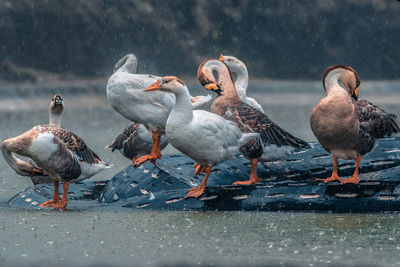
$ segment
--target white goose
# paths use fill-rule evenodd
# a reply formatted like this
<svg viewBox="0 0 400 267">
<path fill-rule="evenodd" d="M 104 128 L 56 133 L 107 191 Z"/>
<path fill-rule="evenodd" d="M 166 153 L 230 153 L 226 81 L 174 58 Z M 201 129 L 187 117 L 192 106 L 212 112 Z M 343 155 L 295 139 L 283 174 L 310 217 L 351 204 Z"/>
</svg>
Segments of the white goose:
<svg viewBox="0 0 400 267">
<path fill-rule="evenodd" d="M 146 92 L 151 91 L 162 91 L 175 94 L 176 102 L 174 107 L 169 115 L 166 125 L 166 136 L 170 143 L 177 149 L 194 160 L 197 164 L 195 165 L 196 171 L 195 175 L 204 172 L 207 174 L 200 186 L 189 190 L 185 198 L 196 197 L 201 196 L 205 189 L 212 167 L 235 156 L 239 151 L 239 147 L 252 139 L 258 138 L 259 134 L 253 133 L 245 134 L 241 132 L 235 123 L 231 122 L 216 114 L 201 110 L 193 110 L 190 100 L 190 94 L 185 84 L 179 78 L 172 76 L 168 76 L 161 79 L 145 89 Z"/>
<path fill-rule="evenodd" d="M 132 160 L 133 165 L 136 160 L 140 157 L 151 153 L 152 141 L 152 134 L 143 124 L 130 122 L 123 131 L 120 135 L 118 135 L 112 143 L 106 147 L 113 152 L 117 150 L 125 157 Z M 201 96 L 191 97 L 193 109 L 199 109 L 204 107 L 212 98 L 210 94 L 206 96 Z M 168 141 L 164 134 L 161 136 L 160 147 L 162 151 L 168 144 Z"/>
<path fill-rule="evenodd" d="M 264 111 L 262 107 L 256 100 L 252 98 L 247 96 L 246 92 L 247 92 L 248 83 L 249 79 L 246 65 L 241 61 L 235 57 L 231 56 L 225 56 L 221 54 L 219 60 L 225 63 L 229 67 L 230 72 L 236 74 L 237 77 L 234 83 L 238 95 L 241 101 L 259 110 L 264 113 Z"/>
<path fill-rule="evenodd" d="M 47 207 L 65 209 L 67 205 L 67 195 L 69 183 L 83 180 L 89 178 L 105 168 L 109 168 L 111 165 L 100 160 L 100 158 L 86 145 L 82 139 L 73 133 L 58 127 L 61 121 L 61 114 L 53 114 L 51 119 L 52 125 L 40 125 L 35 127 L 19 136 L 3 140 L 1 147 L 3 155 L 8 164 L 18 173 L 25 176 L 36 175 L 48 175 L 52 178 L 54 187 L 54 195 L 53 200 L 47 201 L 39 205 L 42 207 Z M 14 153 L 30 158 L 40 169 L 36 168 L 32 165 L 15 157 Z M 61 202 L 58 190 L 59 182 L 64 182 L 63 187 L 64 190 Z M 55 104 L 60 100 L 55 99 Z"/>
<path fill-rule="evenodd" d="M 113 150 L 118 150 L 126 157 L 131 159 L 136 167 L 148 160 L 152 162 L 161 157 L 161 151 L 168 143 L 166 139 L 162 137 L 165 130 L 165 125 L 169 114 L 175 102 L 174 95 L 162 92 L 144 93 L 143 89 L 162 78 L 156 76 L 143 74 L 136 74 L 137 70 L 137 61 L 136 56 L 132 54 L 128 54 L 118 61 L 115 66 L 113 75 L 109 79 L 107 85 L 107 96 L 110 103 L 114 109 L 125 117 L 132 121 L 116 139 L 111 144 L 106 147 Z M 193 108 L 197 109 L 201 108 L 205 105 L 212 99 L 211 95 L 201 96 L 191 97 Z"/>
</svg>

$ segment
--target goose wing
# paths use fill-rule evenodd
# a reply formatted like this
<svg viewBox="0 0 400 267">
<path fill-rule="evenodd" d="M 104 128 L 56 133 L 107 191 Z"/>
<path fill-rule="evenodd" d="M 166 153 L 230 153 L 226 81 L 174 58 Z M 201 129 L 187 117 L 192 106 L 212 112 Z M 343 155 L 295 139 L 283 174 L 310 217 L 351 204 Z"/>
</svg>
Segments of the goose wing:
<svg viewBox="0 0 400 267">
<path fill-rule="evenodd" d="M 397 116 L 393 114 L 385 112 L 384 110 L 374 105 L 368 101 L 363 99 L 357 101 L 353 100 L 360 125 L 360 129 L 376 138 L 382 138 L 386 136 L 389 136 L 394 133 L 399 133 L 400 129 L 398 124 L 396 120 Z"/>
<path fill-rule="evenodd" d="M 73 133 L 64 129 L 60 128 L 54 127 L 51 132 L 52 132 L 54 136 L 58 138 L 59 142 L 60 142 L 65 145 L 67 149 L 75 153 L 80 161 L 83 161 L 89 164 L 94 164 L 100 162 L 101 160 L 85 143 L 80 137 Z"/>
<path fill-rule="evenodd" d="M 115 140 L 109 145 L 107 147 L 111 149 L 113 153 L 116 149 L 118 150 L 120 150 L 124 147 L 124 143 L 128 140 L 137 140 L 138 134 L 138 130 L 139 124 L 134 123 L 130 122 L 132 123 L 129 123 L 121 134 L 117 136 Z"/>
<path fill-rule="evenodd" d="M 292 135 L 285 130 L 280 127 L 268 118 L 268 116 L 256 109 L 242 102 L 236 103 L 230 106 L 227 110 L 224 117 L 237 123 L 242 132 L 251 132 L 249 131 L 260 133 L 261 138 L 264 143 L 273 144 L 279 146 L 291 146 L 296 148 L 305 147 L 310 147 L 308 143 L 299 138 Z"/>
</svg>

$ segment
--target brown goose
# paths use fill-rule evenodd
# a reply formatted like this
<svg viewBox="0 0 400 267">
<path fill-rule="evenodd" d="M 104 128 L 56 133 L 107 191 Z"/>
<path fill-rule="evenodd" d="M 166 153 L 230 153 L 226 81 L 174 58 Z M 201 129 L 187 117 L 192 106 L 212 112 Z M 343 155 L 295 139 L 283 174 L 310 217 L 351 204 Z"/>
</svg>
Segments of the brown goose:
<svg viewBox="0 0 400 267">
<path fill-rule="evenodd" d="M 5 139 L 1 145 L 2 152 L 5 159 L 12 168 L 22 175 L 31 173 L 37 171 L 32 165 L 17 159 L 12 153 L 31 158 L 37 166 L 53 179 L 54 191 L 54 195 L 53 200 L 47 201 L 39 205 L 42 207 L 47 207 L 65 209 L 67 205 L 67 193 L 70 182 L 80 181 L 89 178 L 105 168 L 109 168 L 111 165 L 100 160 L 100 158 L 86 145 L 82 139 L 73 133 L 53 125 L 39 125 L 17 137 Z M 64 191 L 61 201 L 58 190 L 59 182 L 64 182 L 63 187 Z"/>
<path fill-rule="evenodd" d="M 351 67 L 344 65 L 335 65 L 328 68 L 323 77 L 323 85 L 327 94 L 313 109 L 310 118 L 310 125 L 314 134 L 323 147 L 333 155 L 333 171 L 331 177 L 324 179 L 316 179 L 328 182 L 337 180 L 343 183 L 358 183 L 360 180 L 358 176 L 358 172 L 359 166 L 362 156 L 366 154 L 372 150 L 376 139 L 400 132 L 400 129 L 396 121 L 396 115 L 388 113 L 376 106 L 366 100 L 358 99 L 358 94 L 360 86 L 360 79 L 356 71 Z M 338 158 L 356 160 L 356 167 L 352 177 L 342 180 L 337 173 L 337 166 Z"/>
<path fill-rule="evenodd" d="M 28 162 L 22 160 L 15 157 L 15 155 L 11 152 L 3 149 L 2 151 L 6 159 L 8 159 L 7 162 L 17 173 L 23 176 L 27 176 L 31 178 L 31 180 L 34 185 L 39 184 L 45 184 L 52 183 L 52 178 L 42 170 L 37 167 L 34 161 L 30 159 Z M 64 108 L 64 103 L 61 95 L 58 94 L 52 97 L 49 107 L 49 125 L 53 125 L 61 127 L 61 123 L 62 115 Z"/>
<path fill-rule="evenodd" d="M 260 139 L 254 139 L 239 149 L 243 155 L 251 161 L 251 172 L 249 181 L 238 181 L 233 184 L 253 184 L 259 182 L 260 180 L 257 174 L 257 161 L 269 161 L 281 159 L 287 157 L 294 148 L 309 148 L 308 143 L 292 135 L 270 120 L 267 115 L 253 107 L 241 101 L 238 95 L 231 76 L 229 69 L 224 62 L 217 60 L 204 60 L 198 68 L 197 76 L 201 84 L 208 90 L 214 90 L 218 95 L 211 108 L 212 112 L 222 116 L 227 119 L 237 123 L 241 131 L 245 133 L 253 132 L 260 133 Z M 213 74 L 213 70 L 218 73 L 218 83 Z"/>
<path fill-rule="evenodd" d="M 64 108 L 64 104 L 62 96 L 59 94 L 57 94 L 52 97 L 49 108 L 49 125 L 54 125 L 58 127 L 61 127 L 61 122 L 63 114 Z M 34 185 L 39 184 L 45 184 L 52 183 L 52 178 L 48 175 L 38 168 L 34 167 L 35 171 L 33 172 L 31 176 L 31 180 Z M 31 159 L 29 163 L 35 165 L 33 161 Z"/>
</svg>

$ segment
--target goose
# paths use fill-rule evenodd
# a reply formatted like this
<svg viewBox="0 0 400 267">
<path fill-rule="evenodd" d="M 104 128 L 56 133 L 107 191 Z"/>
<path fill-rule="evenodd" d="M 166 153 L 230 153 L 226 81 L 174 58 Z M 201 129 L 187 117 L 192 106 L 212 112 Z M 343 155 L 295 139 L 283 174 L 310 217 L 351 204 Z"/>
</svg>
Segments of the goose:
<svg viewBox="0 0 400 267">
<path fill-rule="evenodd" d="M 28 176 L 31 180 L 34 185 L 39 184 L 45 184 L 52 183 L 53 179 L 44 172 L 44 171 L 37 167 L 33 160 L 30 159 L 26 162 L 20 159 L 16 158 L 14 154 L 9 151 L 2 151 L 6 154 L 9 154 L 9 156 L 4 158 L 9 158 L 13 159 L 5 161 L 16 171 L 16 173 L 22 176 Z M 62 115 L 64 108 L 64 103 L 61 95 L 57 94 L 51 98 L 49 109 L 49 125 L 53 125 L 61 127 L 61 123 Z"/>
<path fill-rule="evenodd" d="M 53 182 L 54 190 L 53 199 L 42 203 L 39 207 L 48 207 L 60 209 L 65 209 L 67 205 L 67 195 L 70 182 L 77 182 L 91 177 L 106 168 L 110 168 L 112 165 L 100 160 L 100 159 L 85 143 L 80 137 L 71 132 L 59 127 L 61 120 L 61 115 L 57 114 L 50 119 L 53 124 L 36 126 L 22 134 L 16 137 L 6 139 L 2 141 L 1 146 L 2 153 L 7 163 L 18 173 L 25 176 L 34 175 L 50 176 Z M 17 158 L 13 153 L 30 158 L 38 168 L 35 167 L 31 164 Z M 64 182 L 63 187 L 63 195 L 60 203 L 60 198 L 58 190 L 59 182 Z M 54 103 L 59 103 L 60 99 L 55 98 Z M 52 104 L 49 109 L 52 110 Z"/>
<path fill-rule="evenodd" d="M 211 90 L 218 94 L 217 98 L 212 105 L 211 111 L 227 119 L 237 123 L 241 131 L 245 133 L 252 132 L 256 132 L 260 134 L 261 139 L 254 139 L 240 148 L 241 153 L 250 160 L 251 166 L 251 172 L 249 180 L 245 181 L 238 181 L 233 184 L 238 185 L 246 185 L 258 183 L 260 180 L 257 174 L 257 165 L 258 161 L 268 161 L 281 160 L 289 156 L 295 148 L 310 148 L 308 143 L 290 134 L 268 118 L 264 113 L 253 107 L 241 101 L 234 85 L 229 69 L 225 63 L 219 60 L 208 59 L 202 62 L 198 69 L 197 76 L 200 82 L 207 90 Z M 218 83 L 216 80 L 212 71 L 216 71 L 218 75 Z"/>
<path fill-rule="evenodd" d="M 359 90 L 361 82 L 358 74 L 352 67 L 345 65 L 333 65 L 327 69 L 323 77 L 323 86 L 327 94 L 313 109 L 310 116 L 310 125 L 313 133 L 325 150 L 332 154 L 333 160 L 333 171 L 331 177 L 324 179 L 316 179 L 327 183 L 336 180 L 343 184 L 348 183 L 352 183 L 357 184 L 360 180 L 358 176 L 359 167 L 362 157 L 373 149 L 376 140 L 395 133 L 399 133 L 400 129 L 396 120 L 397 116 L 386 112 L 382 109 L 363 99 L 358 99 Z M 355 170 L 352 176 L 346 179 L 342 179 L 338 176 L 337 169 L 338 158 L 347 160 L 352 159 L 356 160 Z"/>
<path fill-rule="evenodd" d="M 130 122 L 126 127 L 121 134 L 117 136 L 113 142 L 110 145 L 106 146 L 106 149 L 111 149 L 112 153 L 117 150 L 125 157 L 132 160 L 133 165 L 137 158 L 151 153 L 151 149 L 152 143 L 151 133 L 143 124 Z M 201 96 L 191 97 L 193 109 L 198 109 L 202 108 L 209 103 L 212 98 L 210 94 L 206 96 Z M 168 145 L 168 141 L 164 134 L 161 137 L 160 149 L 162 150 Z"/>
<path fill-rule="evenodd" d="M 264 111 L 262 107 L 256 100 L 252 98 L 247 96 L 246 91 L 247 93 L 248 82 L 249 78 L 248 77 L 248 73 L 246 65 L 241 61 L 235 57 L 221 54 L 219 60 L 225 63 L 228 67 L 231 73 L 235 73 L 237 77 L 234 83 L 237 93 L 241 101 L 255 108 L 264 113 Z"/>
<path fill-rule="evenodd" d="M 61 122 L 63 114 L 64 108 L 64 104 L 62 96 L 59 94 L 55 94 L 51 99 L 51 101 L 49 107 L 49 125 L 53 125 L 59 127 L 61 127 Z M 45 184 L 52 183 L 52 178 L 49 176 L 44 172 L 35 166 L 35 164 L 31 158 L 28 162 L 33 165 L 35 170 L 30 177 L 32 182 L 34 185 L 39 184 Z"/>
<path fill-rule="evenodd" d="M 202 195 L 206 187 L 207 182 L 213 167 L 235 156 L 239 151 L 240 146 L 247 143 L 249 140 L 258 138 L 259 134 L 255 133 L 242 133 L 235 123 L 231 122 L 216 114 L 202 110 L 194 110 L 190 102 L 190 94 L 184 82 L 175 76 L 166 76 L 145 89 L 145 92 L 161 91 L 174 94 L 176 98 L 176 102 L 168 118 L 166 125 L 166 136 L 171 145 L 192 159 L 196 162 L 195 166 L 196 170 L 195 175 L 205 172 L 205 177 L 200 186 L 189 190 L 185 198 L 197 198 Z"/>
<path fill-rule="evenodd" d="M 143 89 L 162 78 L 156 76 L 144 74 L 137 74 L 137 57 L 133 54 L 128 54 L 119 60 L 116 64 L 114 68 L 113 74 L 109 77 L 106 88 L 108 100 L 113 109 L 131 121 L 120 135 L 109 145 L 105 148 L 111 148 L 112 151 L 119 150 L 126 157 L 131 158 L 135 168 L 148 160 L 153 163 L 162 156 L 161 151 L 168 143 L 163 137 L 165 130 L 165 125 L 169 114 L 175 102 L 175 95 L 162 92 L 143 93 Z M 212 98 L 210 94 L 206 96 L 201 96 L 191 97 L 194 108 L 198 109 L 204 107 Z"/>
<path fill-rule="evenodd" d="M 132 160 L 132 163 L 135 164 L 135 161 L 139 158 L 150 153 L 151 153 L 152 143 L 152 136 L 150 131 L 142 124 L 138 123 L 130 122 L 126 127 L 121 134 L 117 136 L 113 142 L 105 148 L 109 148 L 113 152 L 117 150 L 125 157 Z M 168 145 L 168 141 L 164 135 L 162 135 L 160 141 L 160 149 L 162 150 Z"/>
</svg>

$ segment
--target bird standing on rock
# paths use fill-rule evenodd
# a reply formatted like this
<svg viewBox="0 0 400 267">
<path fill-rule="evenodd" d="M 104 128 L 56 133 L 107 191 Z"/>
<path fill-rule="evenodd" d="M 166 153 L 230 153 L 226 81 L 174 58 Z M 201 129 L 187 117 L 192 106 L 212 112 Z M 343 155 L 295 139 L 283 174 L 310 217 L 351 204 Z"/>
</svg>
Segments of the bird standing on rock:
<svg viewBox="0 0 400 267">
<path fill-rule="evenodd" d="M 247 90 L 249 78 L 248 71 L 246 65 L 241 61 L 235 57 L 231 56 L 224 55 L 220 54 L 219 60 L 225 63 L 228 67 L 231 74 L 236 74 L 237 77 L 234 83 L 237 93 L 241 101 L 255 108 L 264 113 L 264 111 L 262 107 L 256 100 L 252 98 L 247 96 Z"/>
<path fill-rule="evenodd" d="M 56 95 L 52 100 L 50 107 L 50 121 L 49 125 L 39 125 L 17 137 L 5 139 L 1 144 L 1 149 L 6 162 L 18 173 L 22 175 L 31 175 L 38 179 L 37 183 L 42 183 L 41 179 L 52 179 L 54 188 L 54 195 L 52 200 L 42 203 L 39 207 L 48 207 L 60 209 L 65 209 L 67 205 L 68 188 L 70 182 L 75 182 L 87 179 L 104 169 L 112 166 L 108 163 L 101 161 L 99 157 L 88 147 L 82 139 L 73 133 L 61 128 L 60 127 L 63 108 L 63 102 L 60 95 Z M 14 153 L 30 158 L 37 167 L 35 167 L 31 164 L 15 157 Z M 63 197 L 60 199 L 58 188 L 59 182 L 63 182 Z"/>
<path fill-rule="evenodd" d="M 211 90 L 218 94 L 218 95 L 211 108 L 212 112 L 221 116 L 238 124 L 240 129 L 244 133 L 256 132 L 260 134 L 260 138 L 251 140 L 240 148 L 241 153 L 250 160 L 251 166 L 251 172 L 249 180 L 245 181 L 238 181 L 233 184 L 246 185 L 258 183 L 260 179 L 257 174 L 257 165 L 258 161 L 268 161 L 281 160 L 289 156 L 295 148 L 310 148 L 308 143 L 290 134 L 268 118 L 269 117 L 256 108 L 245 103 L 239 97 L 231 76 L 230 70 L 225 63 L 219 60 L 208 59 L 202 62 L 198 69 L 197 76 L 200 82 L 207 90 Z M 212 71 L 216 71 L 218 75 L 218 83 L 216 80 Z"/>
<path fill-rule="evenodd" d="M 144 93 L 143 89 L 162 78 L 156 76 L 145 74 L 137 74 L 137 57 L 133 54 L 128 54 L 119 60 L 116 64 L 114 68 L 113 74 L 109 77 L 106 88 L 108 101 L 115 110 L 131 121 L 120 135 L 109 145 L 105 148 L 111 148 L 113 151 L 117 149 L 126 157 L 131 159 L 135 167 L 140 165 L 148 160 L 153 163 L 162 156 L 161 150 L 167 146 L 168 142 L 163 136 L 165 132 L 165 125 L 169 114 L 175 102 L 175 98 L 173 94 L 168 94 L 161 92 Z M 194 108 L 201 108 L 211 100 L 211 95 L 201 96 L 191 97 L 191 101 Z"/>
<path fill-rule="evenodd" d="M 182 80 L 173 76 L 168 76 L 161 79 L 145 89 L 146 92 L 153 91 L 161 91 L 174 94 L 176 98 L 176 102 L 174 107 L 169 115 L 166 125 L 166 135 L 169 142 L 177 149 L 195 161 L 196 175 L 205 172 L 206 176 L 200 186 L 189 190 L 185 198 L 195 197 L 196 198 L 202 195 L 206 187 L 207 181 L 210 175 L 212 167 L 234 157 L 239 151 L 239 147 L 246 143 L 252 139 L 258 138 L 259 134 L 255 133 L 242 133 L 236 124 L 216 114 L 201 110 L 193 110 L 188 89 Z"/>
<path fill-rule="evenodd" d="M 317 179 L 325 182 L 338 181 L 341 183 L 359 183 L 359 167 L 362 157 L 373 149 L 376 139 L 382 138 L 391 134 L 400 132 L 400 128 L 396 121 L 396 115 L 385 112 L 384 110 L 363 99 L 358 99 L 360 84 L 360 79 L 358 73 L 352 68 L 346 65 L 335 65 L 328 68 L 323 77 L 323 86 L 327 94 L 312 110 L 310 118 L 310 125 L 313 132 L 317 139 L 321 144 L 333 157 L 333 171 L 331 177 L 324 179 Z M 356 160 L 356 166 L 352 177 L 346 179 L 342 179 L 338 176 L 337 169 L 338 158 L 347 160 L 352 159 Z"/>
</svg>

